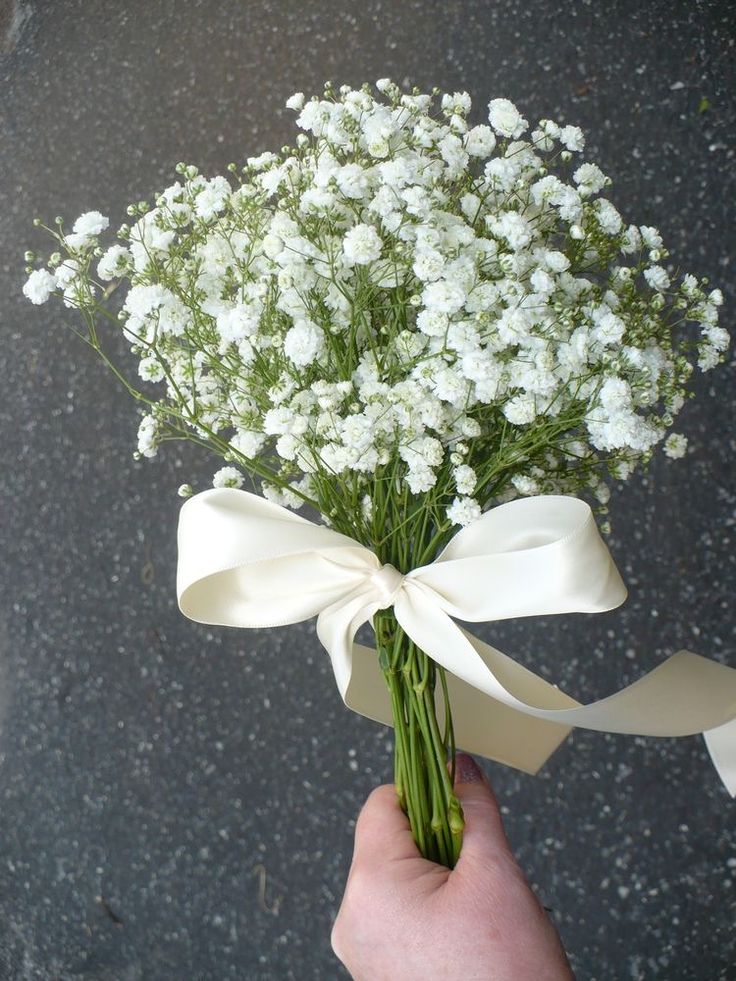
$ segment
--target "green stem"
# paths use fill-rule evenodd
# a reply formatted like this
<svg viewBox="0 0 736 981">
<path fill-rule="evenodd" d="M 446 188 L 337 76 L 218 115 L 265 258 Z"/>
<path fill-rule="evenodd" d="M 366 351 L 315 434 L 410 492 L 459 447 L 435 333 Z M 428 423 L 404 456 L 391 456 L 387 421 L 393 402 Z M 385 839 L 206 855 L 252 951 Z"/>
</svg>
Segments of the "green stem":
<svg viewBox="0 0 736 981">
<path fill-rule="evenodd" d="M 454 867 L 460 852 L 463 826 L 462 810 L 453 789 L 455 766 L 454 732 L 444 670 L 438 666 L 406 636 L 390 609 L 376 612 L 373 622 L 381 655 L 381 667 L 390 693 L 395 731 L 395 780 L 399 801 L 408 818 L 415 842 L 423 857 L 450 868 Z M 442 685 L 445 719 L 444 732 L 441 736 L 436 710 L 435 691 L 438 674 Z"/>
</svg>

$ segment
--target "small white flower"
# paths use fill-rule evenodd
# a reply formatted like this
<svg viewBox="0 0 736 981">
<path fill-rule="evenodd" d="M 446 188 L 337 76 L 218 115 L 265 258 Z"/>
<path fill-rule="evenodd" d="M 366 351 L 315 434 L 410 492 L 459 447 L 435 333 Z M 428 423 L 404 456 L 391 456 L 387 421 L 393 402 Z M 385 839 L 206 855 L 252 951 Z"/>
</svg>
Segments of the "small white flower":
<svg viewBox="0 0 736 981">
<path fill-rule="evenodd" d="M 373 503 L 371 498 L 368 494 L 364 494 L 361 500 L 361 512 L 364 519 L 368 524 L 372 520 L 373 514 Z"/>
<path fill-rule="evenodd" d="M 610 500 L 611 492 L 609 487 L 604 481 L 600 481 L 595 484 L 594 492 L 597 499 L 601 504 L 607 504 Z"/>
<path fill-rule="evenodd" d="M 301 111 L 304 105 L 305 97 L 303 92 L 297 92 L 288 98 L 285 104 L 286 108 L 297 111 Z"/>
<path fill-rule="evenodd" d="M 493 129 L 503 137 L 516 139 L 528 128 L 528 122 L 523 117 L 514 104 L 506 99 L 492 99 L 489 105 L 489 120 Z"/>
<path fill-rule="evenodd" d="M 660 232 L 655 227 L 649 226 L 639 226 L 638 231 L 640 234 L 641 239 L 648 249 L 662 250 L 663 242 Z"/>
<path fill-rule="evenodd" d="M 432 309 L 425 309 L 419 312 L 417 316 L 417 328 L 424 334 L 431 337 L 444 337 L 447 331 L 449 323 L 448 315 L 433 307 Z"/>
<path fill-rule="evenodd" d="M 139 426 L 137 436 L 138 448 L 138 452 L 149 459 L 156 455 L 158 446 L 157 435 L 158 428 L 156 420 L 150 413 L 143 417 Z"/>
<path fill-rule="evenodd" d="M 489 126 L 481 124 L 469 130 L 465 138 L 465 149 L 470 156 L 482 158 L 488 157 L 493 151 L 496 145 L 496 138 L 492 130 Z"/>
<path fill-rule="evenodd" d="M 448 177 L 458 177 L 464 172 L 468 162 L 468 154 L 464 148 L 462 142 L 459 137 L 453 134 L 448 134 L 442 139 L 438 145 L 441 155 L 447 165 L 447 173 Z"/>
<path fill-rule="evenodd" d="M 503 405 L 503 413 L 510 422 L 516 425 L 521 425 L 526 424 L 534 420 L 537 414 L 536 401 L 534 395 L 527 393 L 522 393 L 515 396 Z"/>
<path fill-rule="evenodd" d="M 531 496 L 539 493 L 539 486 L 538 481 L 528 475 L 518 474 L 511 477 L 511 482 L 519 493 L 526 496 Z"/>
<path fill-rule="evenodd" d="M 477 476 L 475 470 L 466 464 L 462 464 L 454 469 L 453 474 L 455 484 L 459 494 L 470 495 L 474 492 L 477 484 Z"/>
<path fill-rule="evenodd" d="M 727 329 L 712 324 L 706 323 L 702 328 L 702 336 L 719 352 L 725 351 L 729 347 L 731 339 Z"/>
<path fill-rule="evenodd" d="M 265 170 L 278 161 L 278 156 L 270 151 L 265 151 L 258 155 L 246 158 L 246 162 L 249 167 L 254 170 L 259 171 Z"/>
<path fill-rule="evenodd" d="M 441 253 L 431 248 L 418 250 L 413 266 L 413 271 L 420 280 L 427 282 L 437 280 L 441 275 L 445 265 L 445 260 Z"/>
<path fill-rule="evenodd" d="M 404 479 L 412 494 L 424 494 L 433 488 L 437 481 L 436 473 L 429 467 L 423 466 L 411 470 L 405 475 Z"/>
<path fill-rule="evenodd" d="M 80 266 L 78 261 L 74 259 L 66 259 L 55 270 L 57 285 L 63 289 L 65 289 L 73 283 L 78 276 L 80 271 Z"/>
<path fill-rule="evenodd" d="M 224 209 L 232 192 L 230 185 L 224 177 L 218 176 L 205 184 L 197 196 L 195 204 L 196 213 L 201 219 L 209 220 Z"/>
<path fill-rule="evenodd" d="M 366 224 L 358 224 L 348 231 L 343 240 L 343 253 L 348 265 L 365 265 L 378 259 L 382 253 L 383 243 L 373 226 Z"/>
<path fill-rule="evenodd" d="M 645 269 L 643 275 L 648 284 L 657 292 L 663 292 L 670 286 L 670 280 L 668 274 L 661 266 L 655 265 Z"/>
<path fill-rule="evenodd" d="M 612 312 L 607 311 L 597 319 L 595 328 L 591 331 L 592 338 L 604 345 L 614 345 L 619 343 L 624 335 L 625 327 L 624 321 Z"/>
<path fill-rule="evenodd" d="M 439 466 L 442 462 L 444 452 L 441 442 L 433 437 L 423 436 L 414 438 L 409 443 L 399 445 L 399 456 L 413 469 L 419 469 L 423 467 L 432 467 Z"/>
<path fill-rule="evenodd" d="M 427 284 L 422 293 L 422 298 L 425 308 L 443 314 L 451 314 L 457 312 L 462 307 L 466 297 L 465 292 L 459 284 L 453 281 L 439 280 L 439 281 Z"/>
<path fill-rule="evenodd" d="M 585 143 L 584 135 L 581 129 L 576 126 L 567 125 L 560 130 L 559 137 L 560 142 L 571 152 L 579 152 L 583 150 Z"/>
<path fill-rule="evenodd" d="M 609 412 L 615 412 L 622 409 L 627 409 L 630 407 L 632 394 L 630 385 L 625 379 L 615 376 L 610 376 L 604 381 L 599 394 L 599 398 L 600 404 L 606 408 Z"/>
<path fill-rule="evenodd" d="M 470 497 L 455 497 L 452 503 L 447 509 L 446 513 L 447 517 L 452 523 L 463 527 L 471 524 L 479 519 L 482 513 L 480 506 L 474 498 Z"/>
<path fill-rule="evenodd" d="M 237 489 L 241 488 L 244 482 L 243 475 L 235 468 L 230 466 L 226 466 L 217 471 L 213 476 L 213 487 L 218 488 L 233 488 Z"/>
<path fill-rule="evenodd" d="M 137 284 L 128 291 L 124 305 L 124 309 L 136 318 L 144 319 L 151 312 L 161 306 L 167 295 L 165 288 L 157 284 Z"/>
<path fill-rule="evenodd" d="M 313 363 L 321 353 L 324 347 L 324 334 L 320 327 L 308 320 L 303 320 L 296 323 L 287 333 L 284 339 L 284 353 L 295 365 L 305 366 Z"/>
<path fill-rule="evenodd" d="M 703 344 L 698 347 L 699 358 L 697 362 L 702 371 L 707 371 L 711 370 L 718 365 L 721 359 L 718 350 L 713 346 L 709 344 Z"/>
<path fill-rule="evenodd" d="M 261 486 L 263 497 L 267 500 L 282 507 L 297 508 L 301 506 L 302 502 L 300 498 L 289 490 L 264 481 Z M 329 527 L 331 523 L 324 515 L 321 520 Z"/>
<path fill-rule="evenodd" d="M 616 235 L 621 230 L 623 222 L 619 213 L 613 204 L 606 199 L 600 198 L 595 203 L 595 212 L 598 223 L 603 232 L 609 235 Z"/>
<path fill-rule="evenodd" d="M 567 270 L 570 266 L 570 261 L 567 256 L 563 253 L 556 250 L 547 250 L 544 254 L 544 261 L 547 268 L 554 272 L 560 273 Z"/>
<path fill-rule="evenodd" d="M 573 173 L 573 178 L 575 182 L 579 187 L 580 193 L 589 196 L 596 194 L 606 185 L 607 181 L 606 175 L 602 172 L 598 166 L 592 163 L 584 163 Z"/>
<path fill-rule="evenodd" d="M 477 419 L 466 417 L 461 421 L 461 431 L 464 437 L 475 438 L 480 436 L 482 432 L 482 428 Z M 468 451 L 467 445 L 458 443 L 457 446 L 458 451 L 462 450 L 464 452 Z"/>
<path fill-rule="evenodd" d="M 245 338 L 251 337 L 257 329 L 260 315 L 251 306 L 243 304 L 236 304 L 233 308 L 222 311 L 216 318 L 217 331 L 224 344 L 237 343 Z"/>
<path fill-rule="evenodd" d="M 160 361 L 154 356 L 149 356 L 140 361 L 138 369 L 140 377 L 151 382 L 156 382 L 164 379 L 164 370 Z"/>
<path fill-rule="evenodd" d="M 688 441 L 687 437 L 681 434 L 675 433 L 671 433 L 664 442 L 663 446 L 663 450 L 666 455 L 672 459 L 676 459 L 684 457 L 687 449 Z"/>
<path fill-rule="evenodd" d="M 232 448 L 246 457 L 253 458 L 257 455 L 265 443 L 266 437 L 264 433 L 252 430 L 240 430 L 230 439 L 230 444 Z"/>
<path fill-rule="evenodd" d="M 128 269 L 132 258 L 128 249 L 120 245 L 112 245 L 102 256 L 99 261 L 97 268 L 98 276 L 104 281 L 109 281 L 124 274 Z"/>
<path fill-rule="evenodd" d="M 190 498 L 193 494 L 193 489 L 191 484 L 184 484 L 180 485 L 177 491 L 178 496 L 182 498 Z"/>
<path fill-rule="evenodd" d="M 530 244 L 532 237 L 532 227 L 524 217 L 514 212 L 505 212 L 501 216 L 492 218 L 489 223 L 490 228 L 494 235 L 504 238 L 514 251 L 520 251 Z"/>
<path fill-rule="evenodd" d="M 75 222 L 73 226 L 73 233 L 84 238 L 90 238 L 98 235 L 109 226 L 109 219 L 101 214 L 99 211 L 91 211 L 81 215 Z"/>
<path fill-rule="evenodd" d="M 621 249 L 622 254 L 631 254 L 638 251 L 642 248 L 642 237 L 638 228 L 634 225 L 629 225 L 622 236 Z"/>
<path fill-rule="evenodd" d="M 537 293 L 548 294 L 554 291 L 555 287 L 555 281 L 545 270 L 538 268 L 533 272 L 530 280 L 532 287 Z"/>
<path fill-rule="evenodd" d="M 57 287 L 57 281 L 56 277 L 46 269 L 38 269 L 31 273 L 23 287 L 23 293 L 33 304 L 38 305 L 45 303 Z"/>
<path fill-rule="evenodd" d="M 147 269 L 151 260 L 151 252 L 155 258 L 159 254 L 167 254 L 176 236 L 176 232 L 169 228 L 164 228 L 161 223 L 164 217 L 163 212 L 157 208 L 143 216 L 133 227 L 130 232 L 130 249 L 135 270 L 140 273 Z"/>
<path fill-rule="evenodd" d="M 466 92 L 456 92 L 451 95 L 448 93 L 443 94 L 441 102 L 442 109 L 450 113 L 457 112 L 466 114 L 470 111 L 472 104 L 471 96 Z"/>
</svg>

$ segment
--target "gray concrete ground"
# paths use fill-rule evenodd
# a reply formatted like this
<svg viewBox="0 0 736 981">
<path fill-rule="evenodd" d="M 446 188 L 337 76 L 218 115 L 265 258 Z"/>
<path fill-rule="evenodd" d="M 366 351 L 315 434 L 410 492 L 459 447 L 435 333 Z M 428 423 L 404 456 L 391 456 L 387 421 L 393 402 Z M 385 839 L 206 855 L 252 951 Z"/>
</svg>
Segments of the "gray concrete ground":
<svg viewBox="0 0 736 981">
<path fill-rule="evenodd" d="M 174 587 L 177 486 L 186 478 L 204 489 L 213 465 L 188 448 L 165 452 L 153 463 L 131 461 L 137 419 L 132 404 L 65 328 L 72 314 L 27 305 L 20 296 L 24 248 L 45 245 L 31 219 L 98 208 L 121 222 L 125 204 L 169 183 L 177 160 L 190 159 L 209 173 L 290 138 L 293 122 L 282 103 L 294 90 L 316 91 L 325 79 L 356 84 L 383 76 L 471 91 L 482 108 L 491 96 L 511 96 L 527 114 L 583 125 L 592 158 L 615 180 L 611 196 L 628 219 L 660 226 L 677 263 L 720 284 L 727 296 L 726 324 L 734 308 L 734 48 L 732 3 L 565 3 L 549 0 L 304 2 L 1 1 L 0 117 L 2 518 L 0 524 L 0 978 L 4 979 L 323 979 L 343 977 L 327 940 L 349 865 L 354 817 L 371 787 L 390 778 L 390 732 L 343 708 L 312 623 L 268 632 L 197 627 L 177 612 Z M 578 732 L 536 779 L 488 763 L 521 864 L 553 914 L 581 979 L 723 979 L 735 977 L 736 810 L 710 766 L 701 739 L 658 740 Z M 631 590 L 621 611 L 487 625 L 480 633 L 586 701 L 612 691 L 683 645 L 736 666 L 734 623 L 734 376 L 732 364 L 704 377 L 681 419 L 693 449 L 684 462 L 659 458 L 648 474 L 614 490 L 612 551 Z"/>
</svg>

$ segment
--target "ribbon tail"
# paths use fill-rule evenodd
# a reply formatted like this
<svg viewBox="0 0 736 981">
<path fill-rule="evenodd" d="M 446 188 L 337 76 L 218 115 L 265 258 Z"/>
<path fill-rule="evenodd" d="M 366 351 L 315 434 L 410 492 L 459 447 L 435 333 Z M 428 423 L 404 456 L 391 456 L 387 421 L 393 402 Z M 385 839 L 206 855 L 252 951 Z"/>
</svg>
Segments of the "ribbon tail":
<svg viewBox="0 0 736 981">
<path fill-rule="evenodd" d="M 514 662 L 489 645 L 485 645 L 461 628 L 433 602 L 432 594 L 420 583 L 412 583 L 397 599 L 395 606 L 397 619 L 408 635 L 432 658 L 472 686 L 518 711 L 549 722 L 601 731 L 660 736 L 677 736 L 708 732 L 708 744 L 719 772 L 728 782 L 736 772 L 736 670 L 686 651 L 680 651 L 636 682 L 610 696 L 586 705 L 575 702 L 564 704 L 545 687 L 537 687 L 538 678 L 530 673 L 521 674 L 513 668 Z"/>
<path fill-rule="evenodd" d="M 736 719 L 703 733 L 704 738 L 713 763 L 731 797 L 736 798 Z"/>
<path fill-rule="evenodd" d="M 354 638 L 360 626 L 369 620 L 380 606 L 380 602 L 370 595 L 364 582 L 348 594 L 321 611 L 317 618 L 316 627 L 318 638 L 329 654 L 339 692 L 348 707 L 354 708 L 348 701 L 348 692 L 356 690 L 355 652 L 371 650 L 378 678 L 382 688 L 386 688 L 378 663 L 377 652 L 354 643 Z M 378 687 L 376 679 L 368 672 L 370 689 L 365 692 L 365 705 L 379 704 L 381 700 L 373 689 Z M 377 718 L 371 712 L 356 708 L 358 712 L 372 718 Z"/>
<path fill-rule="evenodd" d="M 446 677 L 452 714 L 456 746 L 532 774 L 536 773 L 571 731 L 570 726 L 526 714 L 492 697 L 449 672 Z M 377 649 L 353 642 L 360 624 L 369 620 L 379 605 L 374 601 L 366 601 L 366 591 L 359 588 L 353 594 L 323 611 L 317 619 L 317 636 L 329 652 L 338 689 L 346 706 L 357 713 L 389 726 L 394 725 L 390 694 L 379 664 Z M 579 706 L 575 700 L 473 636 L 467 636 L 480 655 L 492 651 L 496 657 L 505 660 L 508 677 L 554 706 L 564 708 Z M 438 722 L 441 728 L 445 721 L 444 701 L 439 685 L 434 693 Z"/>
<path fill-rule="evenodd" d="M 526 715 L 481 692 L 453 674 L 447 674 L 446 678 L 452 714 L 456 747 L 494 760 L 535 775 L 570 732 L 570 727 Z M 357 713 L 385 725 L 394 726 L 390 695 L 378 662 L 376 649 L 355 643 L 352 650 L 351 672 L 343 696 L 346 706 Z M 537 676 L 533 676 L 539 684 L 548 688 L 550 699 L 558 697 L 566 704 L 578 704 Z M 445 722 L 444 703 L 439 685 L 435 697 L 438 722 L 441 728 Z M 520 672 L 527 670 L 516 665 Z"/>
</svg>

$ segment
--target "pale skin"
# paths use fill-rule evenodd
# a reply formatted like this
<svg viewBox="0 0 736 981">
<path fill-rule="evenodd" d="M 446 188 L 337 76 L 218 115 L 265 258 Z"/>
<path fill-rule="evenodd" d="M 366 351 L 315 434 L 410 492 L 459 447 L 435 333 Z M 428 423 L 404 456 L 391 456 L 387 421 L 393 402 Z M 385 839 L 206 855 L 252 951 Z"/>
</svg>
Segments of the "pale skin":
<svg viewBox="0 0 736 981">
<path fill-rule="evenodd" d="M 356 981 L 569 981 L 574 978 L 557 932 L 530 887 L 511 850 L 490 784 L 470 756 L 459 754 L 455 787 L 464 811 L 466 826 L 460 857 L 453 871 L 424 859 L 418 851 L 392 784 L 377 787 L 369 796 L 356 823 L 354 853 L 342 903 L 330 937 L 334 951 Z"/>
</svg>

